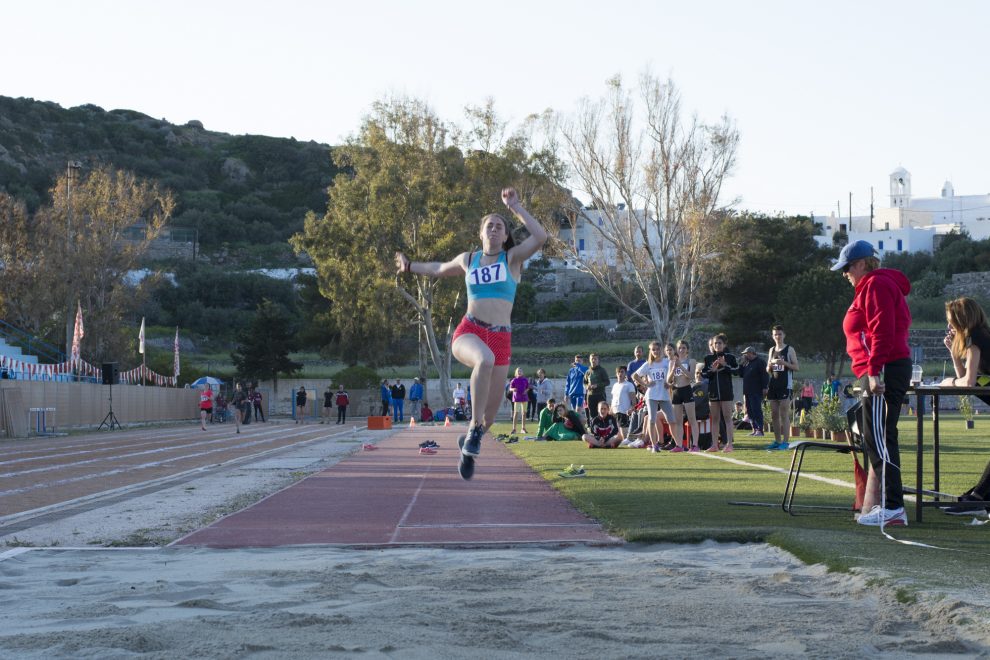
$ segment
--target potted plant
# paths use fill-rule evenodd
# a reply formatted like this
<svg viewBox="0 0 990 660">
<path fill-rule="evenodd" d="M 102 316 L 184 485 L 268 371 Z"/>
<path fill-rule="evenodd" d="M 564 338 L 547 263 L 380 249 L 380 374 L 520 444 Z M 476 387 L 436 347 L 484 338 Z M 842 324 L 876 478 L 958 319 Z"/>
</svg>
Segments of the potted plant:
<svg viewBox="0 0 990 660">
<path fill-rule="evenodd" d="M 821 403 L 812 407 L 811 412 L 807 416 L 809 426 L 812 430 L 813 437 L 816 439 L 822 439 L 824 435 L 824 431 L 826 424 L 822 403 Z"/>
<path fill-rule="evenodd" d="M 959 411 L 965 421 L 966 429 L 974 429 L 975 425 L 974 420 L 974 411 L 971 396 L 967 395 L 959 396 L 958 407 Z"/>
<path fill-rule="evenodd" d="M 845 441 L 847 422 L 841 411 L 841 402 L 838 397 L 828 395 L 822 397 L 818 405 L 813 409 L 812 418 L 813 425 L 830 434 L 832 441 Z"/>
<path fill-rule="evenodd" d="M 798 418 L 797 425 L 799 429 L 805 437 L 809 438 L 813 437 L 813 433 L 810 413 L 806 410 L 802 410 Z"/>
</svg>

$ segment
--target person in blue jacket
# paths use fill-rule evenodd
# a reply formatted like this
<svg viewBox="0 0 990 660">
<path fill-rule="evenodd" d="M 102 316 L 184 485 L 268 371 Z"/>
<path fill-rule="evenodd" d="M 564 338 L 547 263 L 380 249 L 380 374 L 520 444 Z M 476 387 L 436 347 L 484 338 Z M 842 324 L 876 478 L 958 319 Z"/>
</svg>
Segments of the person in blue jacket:
<svg viewBox="0 0 990 660">
<path fill-rule="evenodd" d="M 753 431 L 751 435 L 759 437 L 764 435 L 763 401 L 767 393 L 769 382 L 769 376 L 766 361 L 759 356 L 754 348 L 750 346 L 744 350 L 740 367 L 740 374 L 742 378 L 744 400 L 746 413 L 752 425 Z"/>
<path fill-rule="evenodd" d="M 565 393 L 569 400 L 572 410 L 581 410 L 584 405 L 584 377 L 588 367 L 583 364 L 583 360 L 580 355 L 576 355 L 573 364 L 566 377 Z"/>
<path fill-rule="evenodd" d="M 411 386 L 409 392 L 409 397 L 411 408 L 411 415 L 415 417 L 419 416 L 424 393 L 423 385 L 417 376 Z"/>
<path fill-rule="evenodd" d="M 382 382 L 380 390 L 381 400 L 382 406 L 380 416 L 389 416 L 389 412 L 392 400 L 390 387 L 386 378 Z"/>
</svg>

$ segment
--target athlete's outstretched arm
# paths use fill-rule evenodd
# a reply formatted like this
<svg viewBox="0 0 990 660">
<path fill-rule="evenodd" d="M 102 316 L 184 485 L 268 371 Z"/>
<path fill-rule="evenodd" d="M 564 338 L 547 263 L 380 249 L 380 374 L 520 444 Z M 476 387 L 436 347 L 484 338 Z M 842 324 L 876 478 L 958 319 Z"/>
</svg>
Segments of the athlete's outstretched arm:
<svg viewBox="0 0 990 660">
<path fill-rule="evenodd" d="M 530 257 L 542 248 L 548 237 L 546 230 L 539 221 L 534 218 L 522 205 L 517 193 L 514 188 L 508 187 L 502 190 L 502 199 L 507 208 L 525 225 L 530 235 L 523 241 L 510 250 L 508 257 L 514 263 L 520 264 Z"/>
<path fill-rule="evenodd" d="M 463 275 L 466 271 L 465 265 L 467 253 L 462 253 L 448 262 L 412 262 L 401 252 L 395 252 L 395 262 L 398 274 L 409 272 L 415 274 L 439 278 Z"/>
</svg>

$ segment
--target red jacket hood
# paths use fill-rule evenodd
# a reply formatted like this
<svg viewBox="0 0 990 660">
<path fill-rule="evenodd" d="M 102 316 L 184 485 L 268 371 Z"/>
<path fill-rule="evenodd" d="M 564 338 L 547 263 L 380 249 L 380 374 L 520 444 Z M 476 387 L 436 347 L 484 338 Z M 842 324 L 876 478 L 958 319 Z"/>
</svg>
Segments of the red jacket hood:
<svg viewBox="0 0 990 660">
<path fill-rule="evenodd" d="M 855 289 L 857 293 L 872 279 L 877 277 L 889 279 L 892 283 L 900 289 L 902 295 L 907 296 L 911 290 L 911 284 L 907 277 L 901 272 L 897 270 L 886 268 L 880 268 L 866 274 L 857 285 Z"/>
</svg>

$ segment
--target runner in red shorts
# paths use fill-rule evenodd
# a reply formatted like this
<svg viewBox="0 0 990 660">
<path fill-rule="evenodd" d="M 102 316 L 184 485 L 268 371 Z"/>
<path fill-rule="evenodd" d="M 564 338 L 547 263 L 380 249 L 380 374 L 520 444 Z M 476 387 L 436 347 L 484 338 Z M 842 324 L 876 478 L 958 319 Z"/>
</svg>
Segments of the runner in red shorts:
<svg viewBox="0 0 990 660">
<path fill-rule="evenodd" d="M 448 262 L 412 262 L 400 251 L 394 256 L 398 272 L 431 277 L 465 276 L 468 302 L 467 313 L 454 332 L 452 347 L 454 358 L 471 369 L 472 425 L 462 444 L 459 471 L 463 479 L 470 479 L 474 470 L 474 459 L 479 455 L 482 436 L 494 420 L 503 396 L 502 386 L 508 372 L 511 355 L 511 313 L 523 263 L 542 248 L 547 238 L 547 233 L 540 223 L 525 210 L 513 188 L 504 188 L 501 194 L 503 203 L 526 227 L 530 236 L 516 246 L 507 220 L 495 213 L 482 217 L 480 234 L 482 250 L 462 253 Z"/>
</svg>

